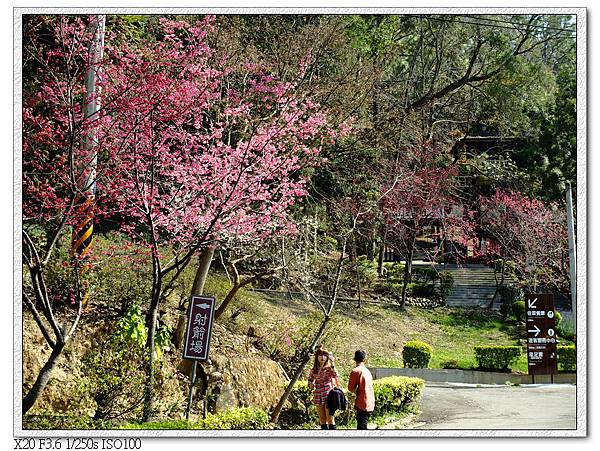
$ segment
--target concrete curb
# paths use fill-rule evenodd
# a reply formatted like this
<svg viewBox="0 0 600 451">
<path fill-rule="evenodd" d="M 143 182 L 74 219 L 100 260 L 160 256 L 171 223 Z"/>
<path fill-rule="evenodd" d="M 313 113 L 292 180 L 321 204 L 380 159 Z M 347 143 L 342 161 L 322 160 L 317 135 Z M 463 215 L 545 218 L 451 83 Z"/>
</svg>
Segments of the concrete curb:
<svg viewBox="0 0 600 451">
<path fill-rule="evenodd" d="M 560 373 L 552 376 L 548 375 L 539 375 L 535 376 L 509 373 L 502 373 L 470 370 L 448 369 L 408 368 L 369 368 L 372 374 L 374 379 L 378 379 L 390 376 L 398 376 L 415 377 L 420 378 L 428 382 L 451 382 L 469 384 L 496 385 L 517 384 L 521 385 L 526 384 L 576 384 L 576 373 Z"/>
</svg>

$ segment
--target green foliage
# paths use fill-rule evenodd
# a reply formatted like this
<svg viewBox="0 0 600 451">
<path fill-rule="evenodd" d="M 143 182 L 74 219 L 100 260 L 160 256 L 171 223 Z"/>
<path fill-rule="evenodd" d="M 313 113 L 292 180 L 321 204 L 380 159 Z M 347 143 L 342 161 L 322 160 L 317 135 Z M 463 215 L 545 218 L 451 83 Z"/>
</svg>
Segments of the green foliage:
<svg viewBox="0 0 600 451">
<path fill-rule="evenodd" d="M 362 255 L 357 258 L 355 265 L 360 277 L 361 285 L 366 287 L 370 287 L 374 284 L 378 277 L 377 268 L 377 262 L 369 260 L 366 256 Z"/>
<path fill-rule="evenodd" d="M 144 327 L 140 330 L 137 326 L 139 307 L 134 305 L 125 316 L 118 321 L 116 329 L 105 343 L 93 343 L 91 348 L 82 358 L 82 370 L 83 376 L 78 383 L 78 391 L 82 399 L 91 398 L 96 404 L 94 418 L 99 419 L 119 418 L 125 415 L 135 413 L 141 405 L 145 376 L 143 370 L 143 363 L 146 358 L 143 345 L 145 341 L 146 331 Z"/>
<path fill-rule="evenodd" d="M 162 421 L 151 422 L 141 423 L 128 423 L 120 426 L 118 429 L 135 430 L 180 430 L 199 429 L 197 423 L 192 422 L 185 420 L 166 420 Z"/>
<path fill-rule="evenodd" d="M 247 407 L 243 408 L 237 408 L 214 414 L 207 414 L 206 418 L 199 422 L 199 429 L 215 430 L 220 429 L 267 429 L 269 424 L 269 418 L 267 412 L 258 408 Z"/>
<path fill-rule="evenodd" d="M 557 311 L 555 311 L 554 314 L 555 324 L 555 328 L 558 330 L 563 319 L 562 315 Z"/>
<path fill-rule="evenodd" d="M 426 298 L 431 297 L 434 293 L 434 288 L 433 284 L 421 283 L 416 283 L 412 285 L 410 292 L 413 296 Z"/>
<path fill-rule="evenodd" d="M 404 344 L 402 355 L 404 363 L 404 367 L 415 368 L 427 368 L 432 355 L 432 350 L 431 346 L 424 342 L 416 340 L 412 340 Z"/>
<path fill-rule="evenodd" d="M 514 363 L 521 355 L 521 348 L 518 346 L 474 346 L 475 358 L 480 369 L 496 371 L 507 371 L 510 365 Z"/>
<path fill-rule="evenodd" d="M 526 305 L 524 300 L 520 300 L 515 302 L 512 304 L 512 312 L 516 319 L 520 321 L 525 321 L 525 315 L 526 309 L 525 305 Z"/>
<path fill-rule="evenodd" d="M 424 381 L 418 378 L 398 376 L 392 376 L 374 380 L 373 383 L 375 399 L 375 408 L 374 415 L 391 412 L 403 412 L 408 410 L 416 402 L 420 399 L 421 393 L 424 386 Z"/>
<path fill-rule="evenodd" d="M 460 366 L 459 362 L 455 359 L 450 359 L 441 363 L 441 367 L 444 369 L 458 369 L 461 367 Z"/>
<path fill-rule="evenodd" d="M 442 271 L 439 276 L 440 280 L 440 292 L 442 299 L 447 298 L 452 293 L 454 282 L 454 276 L 451 272 L 447 271 Z"/>
<path fill-rule="evenodd" d="M 145 325 L 145 321 L 139 305 L 133 305 L 118 322 L 117 326 L 116 339 L 120 342 L 128 344 L 133 344 L 141 347 L 146 343 L 148 330 Z"/>
<path fill-rule="evenodd" d="M 565 338 L 569 340 L 574 340 L 575 336 L 575 324 L 573 320 L 572 316 L 562 319 L 559 324 L 556 328 L 560 336 Z"/>
<path fill-rule="evenodd" d="M 144 318 L 138 305 L 132 305 L 124 316 L 118 320 L 114 331 L 104 343 L 93 343 L 91 349 L 82 357 L 82 370 L 83 376 L 78 383 L 78 391 L 82 400 L 90 397 L 96 404 L 95 419 L 102 419 L 119 418 L 137 411 L 141 405 L 145 376 L 143 370 L 147 355 L 145 347 L 148 332 L 146 327 Z M 160 358 L 162 351 L 170 342 L 170 331 L 166 326 L 162 326 L 157 332 L 155 339 L 155 347 L 156 357 Z"/>
<path fill-rule="evenodd" d="M 577 361 L 576 346 L 557 346 L 557 354 L 558 360 L 557 360 L 559 368 L 564 371 L 572 371 L 576 369 Z"/>
<path fill-rule="evenodd" d="M 26 415 L 23 419 L 23 430 L 86 430 L 90 429 L 97 430 L 111 429 L 112 425 L 110 421 L 104 420 L 95 420 L 87 416 L 83 417 L 56 415 Z"/>
<path fill-rule="evenodd" d="M 204 430 L 259 429 L 267 429 L 269 425 L 269 420 L 267 412 L 257 408 L 245 407 L 231 409 L 215 414 L 207 414 L 206 418 L 202 419 L 197 422 L 182 420 L 169 420 L 153 422 L 139 423 L 129 423 L 122 426 L 118 429 L 139 430 L 160 430 L 164 429 L 177 430 L 201 429 Z"/>
</svg>

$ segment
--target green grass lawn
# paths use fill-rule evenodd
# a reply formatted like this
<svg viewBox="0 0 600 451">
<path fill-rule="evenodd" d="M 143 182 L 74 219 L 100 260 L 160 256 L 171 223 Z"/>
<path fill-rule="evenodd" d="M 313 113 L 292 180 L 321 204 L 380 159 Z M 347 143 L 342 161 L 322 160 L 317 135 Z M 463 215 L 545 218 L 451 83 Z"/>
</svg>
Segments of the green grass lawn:
<svg viewBox="0 0 600 451">
<path fill-rule="evenodd" d="M 443 368 L 446 362 L 455 361 L 460 369 L 471 369 L 477 366 L 473 349 L 477 345 L 522 345 L 526 336 L 525 327 L 511 318 L 506 322 L 495 312 L 482 309 L 468 309 L 441 307 L 429 310 L 408 306 L 404 311 L 393 305 L 366 303 L 359 308 L 354 303 L 340 302 L 336 308 L 332 333 L 327 334 L 323 341 L 325 346 L 335 354 L 336 365 L 344 380 L 352 369 L 352 357 L 356 349 L 367 350 L 369 366 L 378 367 L 402 367 L 402 349 L 405 342 L 411 340 L 421 340 L 431 345 L 434 350 L 429 368 Z M 299 322 L 305 321 L 308 316 L 319 319 L 315 307 L 298 300 L 269 299 L 253 294 L 242 298 L 232 307 L 232 311 L 241 307 L 245 310 L 235 318 L 240 332 L 252 327 L 261 335 L 272 339 L 281 333 L 281 324 L 288 324 L 292 327 Z M 515 372 L 527 372 L 527 358 L 524 351 L 520 358 L 510 369 Z M 570 344 L 565 339 L 561 344 Z"/>
</svg>

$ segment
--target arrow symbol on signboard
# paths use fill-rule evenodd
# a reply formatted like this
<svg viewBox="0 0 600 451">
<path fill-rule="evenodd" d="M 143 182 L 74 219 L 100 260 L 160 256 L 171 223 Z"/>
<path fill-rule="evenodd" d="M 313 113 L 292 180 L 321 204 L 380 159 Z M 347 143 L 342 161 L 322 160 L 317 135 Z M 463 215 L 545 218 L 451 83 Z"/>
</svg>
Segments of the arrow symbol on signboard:
<svg viewBox="0 0 600 451">
<path fill-rule="evenodd" d="M 528 308 L 536 308 L 535 304 L 538 299 L 537 296 L 534 300 L 530 299 L 528 301 Z"/>
<path fill-rule="evenodd" d="M 195 307 L 202 309 L 209 309 L 210 307 L 210 305 L 206 303 L 201 303 L 203 304 L 196 304 Z"/>
<path fill-rule="evenodd" d="M 528 330 L 528 332 L 536 333 L 535 334 L 535 336 L 536 338 L 541 330 L 536 326 L 538 325 L 534 325 L 535 329 L 531 330 Z"/>
</svg>

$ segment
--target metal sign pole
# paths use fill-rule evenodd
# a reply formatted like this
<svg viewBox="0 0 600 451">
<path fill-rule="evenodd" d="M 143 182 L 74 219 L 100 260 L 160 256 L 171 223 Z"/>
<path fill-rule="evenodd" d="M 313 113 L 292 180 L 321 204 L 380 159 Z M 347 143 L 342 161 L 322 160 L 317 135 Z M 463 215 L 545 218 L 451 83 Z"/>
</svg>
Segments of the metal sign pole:
<svg viewBox="0 0 600 451">
<path fill-rule="evenodd" d="M 570 183 L 567 183 L 566 196 L 567 215 L 568 243 L 569 252 L 570 272 L 571 299 L 572 301 L 572 317 L 575 335 L 577 335 L 577 329 L 576 327 L 577 323 L 576 308 L 577 301 L 576 290 L 576 256 L 575 237 L 574 224 L 573 211 L 571 187 Z"/>
<path fill-rule="evenodd" d="M 195 359 L 193 362 L 191 373 L 191 379 L 189 393 L 188 405 L 186 413 L 186 420 L 189 420 L 192 405 L 193 397 L 193 389 L 195 381 L 197 362 Z"/>
</svg>

